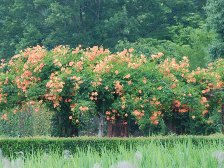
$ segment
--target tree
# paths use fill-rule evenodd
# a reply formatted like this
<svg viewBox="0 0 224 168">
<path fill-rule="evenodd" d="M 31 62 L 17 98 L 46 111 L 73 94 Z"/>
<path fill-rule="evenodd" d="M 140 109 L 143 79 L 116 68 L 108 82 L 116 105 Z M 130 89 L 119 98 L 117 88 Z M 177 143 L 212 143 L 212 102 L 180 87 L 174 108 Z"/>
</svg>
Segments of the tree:
<svg viewBox="0 0 224 168">
<path fill-rule="evenodd" d="M 224 23 L 224 11 L 222 10 L 224 6 L 224 1 L 222 0 L 208 0 L 207 3 L 206 7 L 207 21 L 209 28 L 213 29 L 214 31 L 218 33 L 219 37 L 218 36 L 217 42 L 216 40 L 211 48 L 211 53 L 214 58 L 221 57 L 223 57 L 224 55 L 224 25 L 223 27 Z"/>
<path fill-rule="evenodd" d="M 198 134 L 215 132 L 217 128 L 216 125 L 220 120 L 215 121 L 214 117 L 219 116 L 218 112 L 223 102 L 223 59 L 218 60 L 207 69 L 197 69 L 191 72 L 188 58 L 184 57 L 179 61 L 169 58 L 164 58 L 163 53 L 158 53 L 148 57 L 142 55 L 135 55 L 132 48 L 124 50 L 115 54 L 110 53 L 109 50 L 97 47 L 82 49 L 79 47 L 72 49 L 65 46 L 59 46 L 49 51 L 42 47 L 38 46 L 33 48 L 29 48 L 17 55 L 7 62 L 2 62 L 1 66 L 0 81 L 0 108 L 2 112 L 6 108 L 20 108 L 30 102 L 43 102 L 55 112 L 54 126 L 55 130 L 53 135 L 62 136 L 77 136 L 79 128 L 86 124 L 89 119 L 94 116 L 103 117 L 107 121 L 108 131 L 108 136 L 128 136 L 128 126 L 137 125 L 143 130 L 156 132 L 164 130 L 164 134 L 168 130 L 180 134 L 187 133 Z M 7 121 L 10 115 L 3 113 L 2 118 Z"/>
<path fill-rule="evenodd" d="M 182 0 L 165 1 L 163 0 L 143 0 L 139 1 L 135 0 L 77 0 L 54 0 L 45 1 L 41 0 L 12 0 L 6 1 L 4 0 L 0 5 L 0 22 L 1 28 L 0 35 L 0 44 L 1 52 L 0 56 L 3 58 L 8 58 L 17 53 L 22 49 L 33 46 L 40 45 L 51 49 L 58 45 L 68 45 L 74 47 L 80 44 L 87 48 L 96 45 L 102 45 L 114 51 L 115 46 L 119 40 L 127 40 L 131 42 L 134 42 L 141 38 L 171 39 L 168 28 L 181 22 L 185 26 L 189 25 L 189 22 L 183 19 L 195 13 L 199 15 L 202 18 L 200 1 L 191 0 L 187 2 Z"/>
</svg>

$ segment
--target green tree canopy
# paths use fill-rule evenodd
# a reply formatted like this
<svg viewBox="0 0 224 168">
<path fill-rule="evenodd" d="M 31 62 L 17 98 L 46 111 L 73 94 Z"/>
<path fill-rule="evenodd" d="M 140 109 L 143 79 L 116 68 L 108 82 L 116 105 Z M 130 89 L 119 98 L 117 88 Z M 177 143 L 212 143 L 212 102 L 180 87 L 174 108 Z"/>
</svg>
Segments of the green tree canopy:
<svg viewBox="0 0 224 168">
<path fill-rule="evenodd" d="M 57 1 L 50 0 L 46 1 L 40 0 L 2 0 L 0 7 L 0 50 L 0 58 L 7 58 L 27 47 L 38 45 L 43 45 L 50 49 L 58 45 L 69 45 L 72 47 L 76 46 L 80 44 L 86 47 L 97 45 L 102 45 L 113 50 L 118 40 L 126 40 L 133 42 L 140 38 L 153 38 L 166 40 L 171 39 L 168 28 L 182 22 L 185 26 L 190 24 L 185 18 L 192 15 L 192 13 L 196 13 L 202 18 L 201 4 L 194 0 L 187 1 L 179 0 L 168 1 L 160 0 L 94 0 L 96 1 L 88 0 L 55 0 Z"/>
<path fill-rule="evenodd" d="M 210 51 L 214 58 L 215 57 L 224 57 L 224 20 L 224 9 L 223 11 L 224 5 L 224 0 L 208 0 L 207 2 L 206 9 L 208 26 L 216 32 L 218 33 L 219 37 L 214 43 L 212 47 L 211 46 L 211 51 Z"/>
</svg>

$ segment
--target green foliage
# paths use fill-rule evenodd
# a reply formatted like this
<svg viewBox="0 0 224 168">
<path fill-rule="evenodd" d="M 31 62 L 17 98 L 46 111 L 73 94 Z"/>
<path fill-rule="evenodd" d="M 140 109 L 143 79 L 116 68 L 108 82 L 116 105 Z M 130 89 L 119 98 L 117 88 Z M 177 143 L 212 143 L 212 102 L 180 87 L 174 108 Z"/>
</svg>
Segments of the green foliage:
<svg viewBox="0 0 224 168">
<path fill-rule="evenodd" d="M 91 145 L 86 151 L 81 148 L 76 151 L 72 151 L 64 150 L 66 151 L 57 150 L 55 151 L 37 150 L 36 149 L 34 153 L 30 154 L 25 153 L 25 156 L 21 158 L 22 152 L 18 152 L 14 155 L 12 155 L 8 158 L 3 155 L 2 159 L 0 161 L 0 167 L 3 161 L 3 167 L 6 167 L 6 162 L 8 167 L 11 160 L 11 165 L 15 165 L 18 167 L 30 168 L 37 167 L 72 168 L 70 167 L 76 168 L 85 167 L 83 168 L 92 167 L 106 167 L 104 168 L 113 167 L 125 167 L 125 168 L 133 166 L 144 168 L 153 167 L 167 168 L 180 167 L 192 167 L 196 168 L 207 167 L 221 167 L 222 162 L 220 157 L 223 153 L 222 150 L 224 149 L 222 143 L 223 142 L 221 138 L 216 140 L 214 139 L 210 141 L 199 141 L 197 145 L 192 140 L 192 136 L 180 142 L 178 138 L 174 142 L 172 139 L 169 143 L 168 141 L 164 143 L 158 138 L 158 142 L 148 139 L 148 142 L 136 144 L 129 147 L 124 146 L 124 144 L 119 145 L 117 150 L 110 150 L 102 144 L 101 151 L 96 150 Z M 194 137 L 197 138 L 201 137 Z"/>
<path fill-rule="evenodd" d="M 7 116 L 10 118 L 10 122 L 9 120 L 0 120 L 0 127 L 1 135 L 4 136 L 20 137 L 29 136 L 36 136 L 51 135 L 52 128 L 51 121 L 53 113 L 48 110 L 45 105 L 41 105 L 35 104 L 37 105 L 27 105 L 25 106 L 21 109 L 7 109 L 8 113 L 10 111 L 9 115 Z"/>
<path fill-rule="evenodd" d="M 219 38 L 213 42 L 209 49 L 209 51 L 210 55 L 214 58 L 213 59 L 219 58 L 221 57 L 222 58 L 224 54 L 224 43 L 220 40 L 219 39 Z"/>
<path fill-rule="evenodd" d="M 223 136 L 216 136 L 177 136 L 160 136 L 150 137 L 128 138 L 100 138 L 90 137 L 68 138 L 51 138 L 47 137 L 27 138 L 0 138 L 0 147 L 5 155 L 8 156 L 12 155 L 16 152 L 22 151 L 27 154 L 30 153 L 36 154 L 38 152 L 57 152 L 65 150 L 69 150 L 73 153 L 80 151 L 87 151 L 90 149 L 94 151 L 100 152 L 104 150 L 117 151 L 122 145 L 126 149 L 133 149 L 138 146 L 151 145 L 149 144 L 159 145 L 163 145 L 167 147 L 172 147 L 178 144 L 192 143 L 192 145 L 199 146 L 207 145 L 210 146 L 222 144 L 224 140 Z"/>
<path fill-rule="evenodd" d="M 207 3 L 205 10 L 206 9 L 208 27 L 215 31 L 219 36 L 215 42 L 214 40 L 214 43 L 212 47 L 211 48 L 211 52 L 210 50 L 211 55 L 215 58 L 219 57 L 223 57 L 224 55 L 223 46 L 224 40 L 223 42 L 224 34 L 224 26 L 223 28 L 224 21 L 223 17 L 224 13 L 222 9 L 223 9 L 224 5 L 224 1 L 222 0 L 208 0 Z"/>
<path fill-rule="evenodd" d="M 149 38 L 140 38 L 142 39 L 138 39 L 138 41 L 132 43 L 128 41 L 119 41 L 115 48 L 116 51 L 122 51 L 127 48 L 133 48 L 134 50 L 133 54 L 143 54 L 147 56 L 150 56 L 159 52 L 165 53 L 163 54 L 168 57 L 173 57 L 179 60 L 181 59 L 183 55 L 182 56 L 178 54 L 178 53 L 176 50 L 177 44 L 167 40 L 160 40 Z"/>
<path fill-rule="evenodd" d="M 191 0 L 187 1 L 179 0 L 168 1 L 164 2 L 163 0 L 144 0 L 140 1 L 132 0 L 123 0 L 119 1 L 115 0 L 106 1 L 98 0 L 94 1 L 90 0 L 69 0 L 63 1 L 57 0 L 55 1 L 49 0 L 45 2 L 41 0 L 19 0 L 15 1 L 11 0 L 3 0 L 0 5 L 0 58 L 9 58 L 16 53 L 25 48 L 38 45 L 43 45 L 50 49 L 51 49 L 58 45 L 70 45 L 72 48 L 80 44 L 86 47 L 97 45 L 102 45 L 108 48 L 113 49 L 118 40 L 126 40 L 133 42 L 140 38 L 170 39 L 169 31 L 169 27 L 181 23 L 190 26 L 189 19 L 191 19 L 191 13 L 195 13 L 199 16 L 197 19 L 203 19 L 203 14 L 202 7 L 203 1 L 197 1 Z"/>
<path fill-rule="evenodd" d="M 222 88 L 223 77 L 219 67 L 214 71 L 207 66 L 212 59 L 223 56 L 223 25 L 222 12 L 223 0 L 208 1 L 206 8 L 208 25 L 212 30 L 205 29 L 205 17 L 203 9 L 206 0 L 191 0 L 187 1 L 181 0 L 144 0 L 140 1 L 134 0 L 109 1 L 95 0 L 68 0 L 64 1 L 22 0 L 4 0 L 0 5 L 0 57 L 9 60 L 6 64 L 2 58 L 1 69 L 0 104 L 1 109 L 16 107 L 22 108 L 30 99 L 36 101 L 43 100 L 47 106 L 55 111 L 53 122 L 55 124 L 54 135 L 64 136 L 74 134 L 75 128 L 84 129 L 87 124 L 92 122 L 90 118 L 103 116 L 110 122 L 114 122 L 114 118 L 126 124 L 136 121 L 140 127 L 145 132 L 153 131 L 166 133 L 170 130 L 174 131 L 170 123 L 175 123 L 181 133 L 186 132 L 195 134 L 200 133 L 207 134 L 218 130 L 220 116 L 217 112 L 223 99 Z M 181 101 L 182 105 L 190 104 L 191 113 L 187 112 L 183 114 L 173 113 L 173 101 Z M 120 51 L 120 53 L 113 54 L 95 47 L 81 51 L 81 47 L 72 50 L 68 46 L 74 47 L 81 43 L 85 47 L 96 45 L 102 45 L 114 52 Z M 155 97 L 165 107 L 157 108 L 145 104 Z M 210 91 L 218 98 L 211 98 L 206 108 L 199 104 L 201 98 L 210 98 Z M 24 52 L 19 52 L 25 48 L 37 45 L 46 46 L 49 51 L 42 48 L 28 49 Z M 163 114 L 154 123 L 151 119 L 156 111 Z M 208 68 L 204 71 L 217 75 L 214 79 L 196 67 Z M 132 113 L 141 113 L 147 111 L 143 119 Z M 198 117 L 205 109 L 209 111 L 209 115 Z M 178 82 L 177 89 L 169 89 L 174 82 Z M 166 56 L 158 60 L 154 58 L 162 55 L 162 51 Z M 192 98 L 186 98 L 183 94 L 188 95 L 195 93 Z M 182 56 L 188 56 L 190 65 L 186 60 Z M 11 59 L 8 59 L 15 53 L 19 54 Z M 209 121 L 216 121 L 209 126 Z M 197 117 L 193 122 L 191 116 Z M 172 68 L 167 70 L 167 64 Z M 185 69 L 181 66 L 191 66 Z M 168 79 L 166 75 L 173 76 Z M 217 100 L 219 105 L 214 105 Z M 170 70 L 172 74 L 166 74 Z M 59 45 L 66 45 L 66 47 L 58 46 Z M 123 50 L 130 47 L 130 50 Z M 110 60 L 112 56 L 114 60 Z"/>
<path fill-rule="evenodd" d="M 178 26 L 174 26 L 170 27 L 170 33 L 173 41 L 167 40 L 160 40 L 148 38 L 140 39 L 137 41 L 132 43 L 127 41 L 119 41 L 115 48 L 117 51 L 121 51 L 126 48 L 133 48 L 135 49 L 134 53 L 139 54 L 143 54 L 147 56 L 158 53 L 158 52 L 162 52 L 168 57 L 173 57 L 180 61 L 183 56 L 188 56 L 190 61 L 191 69 L 195 69 L 198 67 L 206 67 L 211 60 L 212 60 L 209 53 L 209 49 L 215 39 L 215 33 L 207 30 L 203 28 L 183 27 L 183 24 Z"/>
<path fill-rule="evenodd" d="M 33 48 L 29 48 L 17 55 L 7 62 L 2 62 L 0 80 L 1 84 L 0 93 L 0 104 L 2 111 L 6 108 L 23 108 L 25 104 L 31 101 L 37 102 L 45 102 L 50 109 L 55 112 L 54 119 L 55 136 L 71 136 L 78 135 L 78 129 L 82 128 L 89 123 L 91 118 L 103 116 L 109 124 L 121 123 L 122 126 L 135 123 L 140 129 L 166 133 L 172 131 L 181 134 L 187 133 L 192 134 L 208 134 L 219 131 L 219 122 L 221 105 L 223 102 L 223 59 L 218 60 L 210 64 L 207 69 L 202 69 L 190 70 L 190 66 L 188 58 L 184 57 L 178 61 L 174 58 L 167 58 L 160 52 L 147 57 L 142 54 L 141 55 L 135 54 L 133 49 L 126 49 L 115 54 L 110 53 L 110 51 L 97 47 L 82 49 L 79 47 L 72 49 L 66 46 L 59 46 L 49 51 L 42 47 L 38 46 Z M 10 120 L 5 112 L 1 111 L 2 119 L 6 121 Z M 149 39 L 154 43 L 158 41 Z"/>
</svg>

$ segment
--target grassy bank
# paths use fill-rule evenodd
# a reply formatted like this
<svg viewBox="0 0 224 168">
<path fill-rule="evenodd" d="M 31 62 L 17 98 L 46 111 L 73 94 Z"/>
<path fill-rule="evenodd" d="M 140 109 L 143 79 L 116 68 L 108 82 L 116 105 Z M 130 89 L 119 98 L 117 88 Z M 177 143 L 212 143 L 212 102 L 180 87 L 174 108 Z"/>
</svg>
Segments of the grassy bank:
<svg viewBox="0 0 224 168">
<path fill-rule="evenodd" d="M 138 145 L 134 148 L 127 148 L 121 145 L 119 146 L 117 151 L 113 150 L 109 150 L 102 146 L 101 152 L 99 152 L 94 149 L 89 148 L 88 150 L 83 151 L 82 149 L 78 149 L 74 154 L 72 151 L 53 151 L 55 152 L 38 151 L 34 154 L 24 154 L 18 153 L 11 156 L 12 161 L 8 164 L 12 164 L 26 168 L 38 168 L 43 167 L 62 168 L 71 168 L 69 167 L 78 168 L 108 168 L 112 166 L 118 168 L 120 166 L 125 166 L 125 168 L 129 168 L 128 166 L 129 164 L 136 167 L 149 168 L 149 167 L 158 168 L 156 167 L 165 168 L 186 167 L 193 168 L 210 168 L 218 166 L 218 160 L 214 156 L 216 151 L 224 151 L 224 147 L 222 143 L 217 144 L 217 143 L 207 145 L 205 144 L 199 144 L 196 146 L 190 141 L 180 142 L 176 142 L 173 146 L 155 143 L 156 142 L 152 141 L 145 145 Z M 6 158 L 0 160 L 3 168 L 7 163 Z M 220 152 L 221 156 L 224 153 Z"/>
<path fill-rule="evenodd" d="M 124 166 L 128 168 L 128 164 L 135 167 L 144 168 L 155 167 L 166 168 L 168 167 L 173 168 L 177 167 L 202 168 L 224 166 L 221 161 L 224 160 L 224 137 L 220 135 L 218 136 L 179 136 L 181 137 L 173 136 L 160 137 L 134 138 L 125 139 L 117 138 L 91 138 L 87 137 L 73 138 L 17 138 L 10 139 L 6 138 L 0 139 L 0 144 L 2 148 L 4 156 L 1 159 L 1 166 L 8 164 L 16 167 L 21 166 L 25 168 L 38 168 L 43 167 L 62 168 L 71 168 L 69 167 L 78 168 L 106 168 Z M 11 143 L 11 148 L 15 147 L 16 149 L 7 156 L 4 154 L 6 147 L 10 147 Z M 32 152 L 26 152 L 29 150 L 18 150 L 23 149 L 21 144 L 25 144 L 24 147 L 31 145 L 30 147 Z M 4 146 L 3 142 L 7 142 L 9 146 Z"/>
</svg>

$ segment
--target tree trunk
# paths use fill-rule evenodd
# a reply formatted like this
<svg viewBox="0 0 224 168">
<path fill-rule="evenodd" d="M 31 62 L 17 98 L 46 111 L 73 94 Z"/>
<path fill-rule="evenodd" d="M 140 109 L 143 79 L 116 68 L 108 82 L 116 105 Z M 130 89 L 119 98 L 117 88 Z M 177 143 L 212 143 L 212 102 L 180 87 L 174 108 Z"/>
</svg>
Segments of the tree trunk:
<svg viewBox="0 0 224 168">
<path fill-rule="evenodd" d="M 123 120 L 119 119 L 115 120 L 117 121 L 111 122 L 113 121 L 108 121 L 107 130 L 108 130 L 107 135 L 109 137 L 128 137 L 128 126 Z"/>
<path fill-rule="evenodd" d="M 104 128 L 104 118 L 101 114 L 100 116 L 99 120 L 100 118 L 99 124 L 99 126 L 98 130 L 99 128 L 98 133 L 98 137 L 103 137 L 104 135 L 103 136 Z"/>
<path fill-rule="evenodd" d="M 70 137 L 75 137 L 79 136 L 78 132 L 79 133 L 78 131 L 78 127 L 73 125 L 72 124 L 72 128 Z"/>
<path fill-rule="evenodd" d="M 224 135 L 224 104 L 222 104 L 221 116 L 222 122 L 222 132 Z"/>
<path fill-rule="evenodd" d="M 177 133 L 176 127 L 173 121 L 171 120 L 169 120 L 167 124 L 167 126 L 170 132 L 171 131 L 173 133 Z"/>
<path fill-rule="evenodd" d="M 108 121 L 107 128 L 107 135 L 108 137 L 112 137 L 113 135 L 113 123 L 110 121 Z"/>
<path fill-rule="evenodd" d="M 53 124 L 53 128 L 52 133 L 53 136 L 66 137 L 71 137 L 78 136 L 78 129 L 77 125 L 75 125 L 70 119 L 70 122 L 67 118 L 69 117 L 64 117 L 60 114 L 56 114 L 57 116 L 52 124 Z"/>
</svg>

